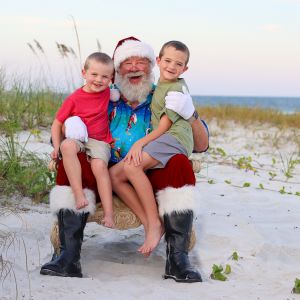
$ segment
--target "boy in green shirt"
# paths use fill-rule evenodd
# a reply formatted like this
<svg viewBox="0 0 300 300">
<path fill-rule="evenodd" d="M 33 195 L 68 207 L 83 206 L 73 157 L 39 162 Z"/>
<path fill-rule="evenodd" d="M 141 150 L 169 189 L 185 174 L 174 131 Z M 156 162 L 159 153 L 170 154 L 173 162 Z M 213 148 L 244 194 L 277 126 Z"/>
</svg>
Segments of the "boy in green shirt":
<svg viewBox="0 0 300 300">
<path fill-rule="evenodd" d="M 144 208 L 147 224 L 144 224 L 146 237 L 144 244 L 138 249 L 143 255 L 148 256 L 158 244 L 163 233 L 163 228 L 160 220 L 158 214 L 155 204 L 155 199 L 151 184 L 144 172 L 149 169 L 154 168 L 164 168 L 171 157 L 177 154 L 184 154 L 188 157 L 191 155 L 193 147 L 193 138 L 191 125 L 175 112 L 166 108 L 165 103 L 165 98 L 168 92 L 173 91 L 183 91 L 187 88 L 184 80 L 178 77 L 188 69 L 187 65 L 189 58 L 189 51 L 186 45 L 178 41 L 171 41 L 164 44 L 159 54 L 157 61 L 160 71 L 160 77 L 152 99 L 151 107 L 153 131 L 135 143 L 130 150 L 124 159 L 124 170 L 135 190 L 143 208 Z"/>
</svg>

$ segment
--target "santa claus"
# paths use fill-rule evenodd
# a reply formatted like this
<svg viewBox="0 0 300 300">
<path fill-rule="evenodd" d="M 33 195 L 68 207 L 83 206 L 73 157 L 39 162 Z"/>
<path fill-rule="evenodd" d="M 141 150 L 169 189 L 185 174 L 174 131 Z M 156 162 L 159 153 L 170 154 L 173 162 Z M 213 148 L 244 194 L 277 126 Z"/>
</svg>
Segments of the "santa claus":
<svg viewBox="0 0 300 300">
<path fill-rule="evenodd" d="M 138 206 L 134 203 L 121 191 L 120 186 L 124 180 L 124 174 L 118 164 L 125 156 L 133 143 L 148 133 L 151 128 L 151 114 L 150 107 L 154 86 L 153 68 L 155 64 L 155 56 L 152 48 L 147 44 L 133 37 L 130 37 L 119 41 L 113 55 L 115 70 L 115 85 L 121 97 L 113 97 L 115 101 L 111 101 L 109 108 L 110 124 L 110 129 L 115 142 L 112 147 L 110 172 L 113 189 L 130 208 L 136 213 L 138 217 L 143 218 L 143 214 Z M 180 154 L 172 157 L 164 169 L 153 169 L 147 173 L 156 196 L 159 212 L 165 226 L 166 254 L 165 278 L 171 278 L 179 282 L 202 282 L 199 272 L 191 266 L 188 255 L 188 247 L 191 234 L 194 214 L 195 188 L 195 177 L 190 163 L 186 156 Z M 89 212 L 93 214 L 95 197 L 91 190 L 96 190 L 89 164 L 82 155 L 80 159 L 82 170 L 82 180 L 90 205 L 81 210 L 76 209 L 75 202 L 61 163 L 57 176 L 57 184 L 50 193 L 50 207 L 58 218 L 59 234 L 61 246 L 60 256 L 54 256 L 51 261 L 42 266 L 40 273 L 46 275 L 82 277 L 80 262 L 80 255 L 83 233 Z M 173 110 L 190 122 L 193 132 L 195 152 L 204 152 L 208 147 L 208 130 L 204 122 L 198 118 L 190 95 L 186 93 L 172 92 L 166 98 L 166 107 Z M 78 118 L 66 121 L 66 137 L 86 140 L 86 129 L 84 123 Z"/>
</svg>

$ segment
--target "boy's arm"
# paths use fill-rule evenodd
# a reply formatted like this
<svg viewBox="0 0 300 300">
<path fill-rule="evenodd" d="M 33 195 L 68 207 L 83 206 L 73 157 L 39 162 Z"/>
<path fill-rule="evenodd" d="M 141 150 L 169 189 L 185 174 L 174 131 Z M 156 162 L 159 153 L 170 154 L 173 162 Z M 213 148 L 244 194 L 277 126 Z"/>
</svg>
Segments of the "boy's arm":
<svg viewBox="0 0 300 300">
<path fill-rule="evenodd" d="M 156 139 L 166 132 L 171 126 L 172 124 L 171 120 L 165 115 L 163 115 L 160 120 L 158 127 L 150 133 L 144 137 L 135 142 L 127 154 L 124 159 L 124 161 L 128 161 L 128 163 L 130 163 L 132 159 L 133 161 L 135 166 L 139 165 L 141 163 L 142 159 L 142 147 L 146 145 L 150 142 Z"/>
<path fill-rule="evenodd" d="M 137 141 L 137 143 L 140 143 L 140 145 L 144 146 L 148 144 L 150 142 L 156 139 L 166 132 L 168 130 L 169 130 L 172 124 L 171 120 L 164 114 L 161 118 L 159 122 L 159 124 L 157 128 L 144 137 Z"/>
<path fill-rule="evenodd" d="M 58 155 L 59 148 L 62 138 L 62 123 L 56 119 L 55 119 L 51 127 L 51 132 L 52 142 L 54 149 L 52 153 L 51 154 L 51 158 L 53 159 L 57 159 Z"/>
</svg>

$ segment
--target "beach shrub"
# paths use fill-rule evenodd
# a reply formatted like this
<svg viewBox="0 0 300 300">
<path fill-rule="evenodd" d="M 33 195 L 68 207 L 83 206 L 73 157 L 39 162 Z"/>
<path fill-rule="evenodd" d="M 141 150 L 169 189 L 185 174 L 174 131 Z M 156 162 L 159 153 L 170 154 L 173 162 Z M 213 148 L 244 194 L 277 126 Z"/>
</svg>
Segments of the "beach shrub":
<svg viewBox="0 0 300 300">
<path fill-rule="evenodd" d="M 210 278 L 214 280 L 225 281 L 227 280 L 227 278 L 224 274 L 222 265 L 217 266 L 219 265 L 214 264 L 212 268 L 212 272 L 210 276 Z M 231 270 L 230 271 L 231 273 Z"/>
<path fill-rule="evenodd" d="M 237 252 L 235 250 L 230 257 L 232 260 L 238 261 L 239 260 L 239 256 Z"/>
<path fill-rule="evenodd" d="M 53 117 L 58 108 L 61 104 L 63 96 L 60 94 L 49 91 L 41 90 L 25 90 L 21 87 L 15 86 L 14 88 L 8 91 L 2 91 L 0 98 L 0 123 L 1 133 L 8 133 L 12 129 L 22 130 L 30 129 L 41 126 L 46 127 L 50 126 L 53 120 Z"/>
<path fill-rule="evenodd" d="M 295 281 L 294 288 L 293 286 L 292 292 L 296 294 L 300 294 L 300 279 L 296 278 Z"/>
<path fill-rule="evenodd" d="M 36 202 L 47 201 L 49 191 L 55 183 L 55 178 L 53 173 L 48 170 L 46 158 L 42 158 L 33 153 L 26 151 L 24 146 L 22 146 L 14 140 L 14 135 L 10 134 L 7 138 L 0 140 L 0 193 L 6 195 L 11 195 L 17 192 L 22 196 L 26 196 L 31 198 Z"/>
<path fill-rule="evenodd" d="M 256 123 L 268 123 L 272 125 L 276 126 L 280 128 L 300 128 L 300 113 L 286 114 L 282 112 L 275 110 L 270 109 L 266 109 L 255 107 L 254 108 L 237 106 L 226 105 L 218 106 L 196 106 L 198 112 L 201 118 L 208 122 L 213 119 L 217 120 L 218 124 L 221 125 L 225 121 L 231 120 L 244 125 Z"/>
</svg>

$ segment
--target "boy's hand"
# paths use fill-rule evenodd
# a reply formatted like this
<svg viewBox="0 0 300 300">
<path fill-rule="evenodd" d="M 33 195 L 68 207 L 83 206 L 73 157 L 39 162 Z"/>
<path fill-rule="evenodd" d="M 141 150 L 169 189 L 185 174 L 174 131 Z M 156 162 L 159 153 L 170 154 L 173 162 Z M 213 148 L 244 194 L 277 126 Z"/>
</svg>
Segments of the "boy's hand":
<svg viewBox="0 0 300 300">
<path fill-rule="evenodd" d="M 127 161 L 129 165 L 130 164 L 132 160 L 134 165 L 135 166 L 139 166 L 142 161 L 142 148 L 143 146 L 141 142 L 137 141 L 138 142 L 135 142 L 127 154 L 124 159 L 124 163 L 125 162 Z"/>
<path fill-rule="evenodd" d="M 69 138 L 76 139 L 82 142 L 87 142 L 88 140 L 88 135 L 87 128 L 83 121 L 78 116 L 74 116 L 67 119 L 66 120 L 64 124 L 65 124 L 65 134 L 66 138 Z"/>
<path fill-rule="evenodd" d="M 50 155 L 53 160 L 55 160 L 59 157 L 58 156 L 59 149 L 57 149 L 55 148 L 51 153 Z"/>
<path fill-rule="evenodd" d="M 170 91 L 165 98 L 166 104 L 166 108 L 174 111 L 183 118 L 187 120 L 192 116 L 195 110 L 195 108 L 191 97 L 185 86 L 183 86 L 182 89 L 183 93 L 180 92 Z"/>
</svg>

